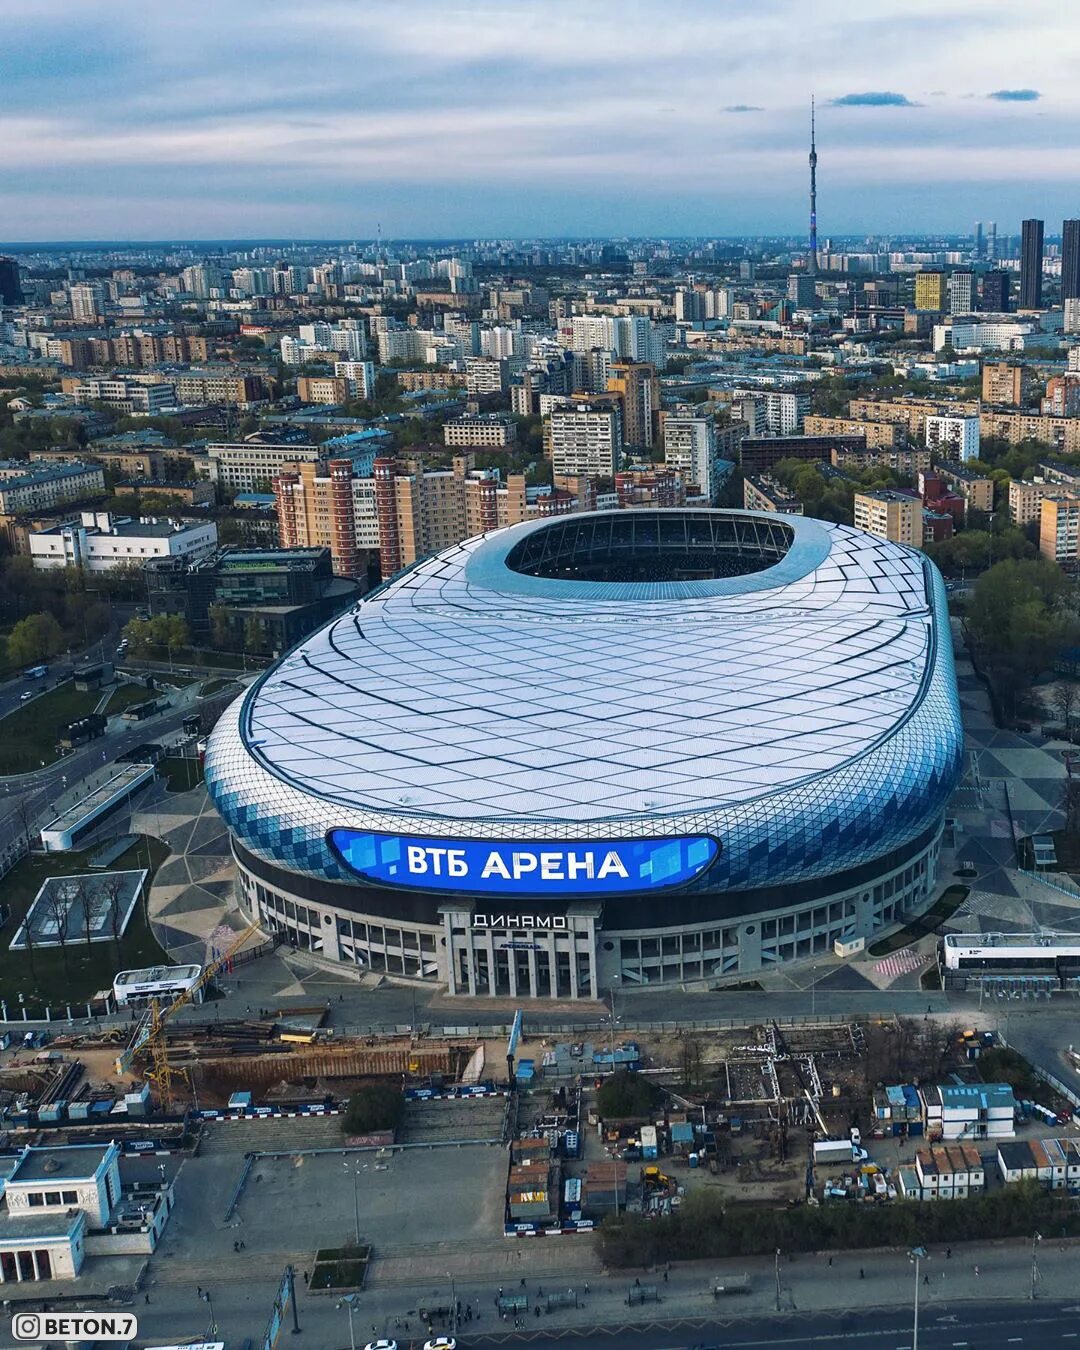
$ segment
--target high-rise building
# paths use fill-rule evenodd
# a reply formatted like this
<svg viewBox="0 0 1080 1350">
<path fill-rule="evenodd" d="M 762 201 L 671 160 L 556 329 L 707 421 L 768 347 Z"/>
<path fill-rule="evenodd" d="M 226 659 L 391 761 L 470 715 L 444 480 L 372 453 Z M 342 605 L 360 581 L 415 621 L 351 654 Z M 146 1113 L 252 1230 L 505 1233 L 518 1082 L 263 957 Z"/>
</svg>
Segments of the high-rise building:
<svg viewBox="0 0 1080 1350">
<path fill-rule="evenodd" d="M 1002 313 L 1007 312 L 1009 307 L 1010 279 L 1009 273 L 1003 270 L 990 270 L 983 275 L 981 289 L 981 309 L 986 312 Z"/>
<path fill-rule="evenodd" d="M 996 222 L 990 221 L 988 229 L 986 255 L 987 260 L 992 262 L 997 260 L 997 233 Z"/>
<path fill-rule="evenodd" d="M 20 281 L 19 266 L 16 260 L 8 256 L 0 256 L 0 304 L 7 305 L 16 305 L 24 303 L 24 296 Z"/>
<path fill-rule="evenodd" d="M 815 276 L 804 273 L 793 273 L 788 277 L 787 292 L 787 297 L 798 309 L 809 309 L 815 306 L 817 298 L 816 288 L 817 284 Z"/>
<path fill-rule="evenodd" d="M 626 359 L 617 359 L 611 363 L 608 392 L 620 396 L 623 408 L 623 432 L 625 444 L 635 450 L 650 449 L 655 442 L 658 426 L 660 406 L 660 392 L 655 367 L 649 363 Z"/>
<path fill-rule="evenodd" d="M 1040 309 L 1042 305 L 1042 279 L 1044 224 L 1042 219 L 1023 220 L 1022 228 L 1019 308 L 1023 310 Z"/>
<path fill-rule="evenodd" d="M 1080 555 L 1080 497 L 1064 492 L 1059 495 L 1043 497 L 1040 506 L 1040 527 L 1039 548 L 1042 555 L 1054 562 L 1075 561 Z"/>
<path fill-rule="evenodd" d="M 1062 265 L 1061 280 L 1063 300 L 1080 297 L 1080 219 L 1068 219 L 1063 222 L 1062 241 Z"/>
<path fill-rule="evenodd" d="M 668 469 L 678 472 L 685 483 L 695 485 L 703 496 L 712 501 L 718 485 L 716 467 L 716 430 L 713 418 L 662 414 L 664 461 Z"/>
<path fill-rule="evenodd" d="M 949 299 L 949 310 L 951 314 L 957 315 L 970 314 L 974 308 L 974 300 L 975 278 L 974 273 L 967 271 L 955 271 L 950 275 L 948 283 Z"/>
<path fill-rule="evenodd" d="M 566 407 L 554 409 L 549 416 L 547 434 L 551 462 L 555 476 L 585 476 L 612 478 L 621 466 L 624 441 L 623 432 L 622 399 L 613 397 L 572 400 Z"/>
<path fill-rule="evenodd" d="M 810 180 L 809 248 L 807 258 L 807 273 L 812 277 L 817 276 L 818 262 L 816 196 L 816 169 L 817 165 L 815 111 L 814 99 L 812 97 L 811 112 L 811 137 L 809 158 Z"/>
<path fill-rule="evenodd" d="M 946 292 L 946 279 L 944 274 L 939 272 L 920 272 L 915 275 L 915 291 L 914 298 L 916 311 L 944 312 Z"/>
<path fill-rule="evenodd" d="M 975 224 L 974 236 L 973 257 L 977 260 L 982 260 L 984 248 L 983 225 L 980 221 Z"/>
<path fill-rule="evenodd" d="M 994 363 L 989 362 L 984 365 L 982 373 L 982 399 L 988 403 L 1016 407 L 1023 406 L 1023 367 L 1005 362 Z"/>
<path fill-rule="evenodd" d="M 957 458 L 962 464 L 978 458 L 980 443 L 980 420 L 978 416 L 931 415 L 925 419 L 925 437 L 927 447 L 938 452 L 946 448 L 950 458 Z"/>
<path fill-rule="evenodd" d="M 71 285 L 69 292 L 73 319 L 78 322 L 95 322 L 104 315 L 104 295 L 103 288 L 99 282 L 82 282 Z"/>
</svg>

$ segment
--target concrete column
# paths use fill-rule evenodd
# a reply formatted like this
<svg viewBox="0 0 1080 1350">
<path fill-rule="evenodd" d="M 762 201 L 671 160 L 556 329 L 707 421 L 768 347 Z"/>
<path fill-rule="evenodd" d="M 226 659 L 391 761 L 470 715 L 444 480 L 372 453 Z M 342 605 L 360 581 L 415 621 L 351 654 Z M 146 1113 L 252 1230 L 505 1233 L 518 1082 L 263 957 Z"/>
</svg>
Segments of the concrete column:
<svg viewBox="0 0 1080 1350">
<path fill-rule="evenodd" d="M 597 966 L 598 958 L 595 921 L 591 918 L 586 921 L 589 939 L 590 973 L 589 994 L 592 999 L 598 999 L 598 977 Z"/>
<path fill-rule="evenodd" d="M 538 988 L 537 953 L 531 947 L 528 953 L 528 962 L 530 982 L 530 995 L 535 998 L 537 996 Z M 532 940 L 534 943 L 536 936 L 534 932 Z"/>
<path fill-rule="evenodd" d="M 448 993 L 455 996 L 458 992 L 456 970 L 456 953 L 454 948 L 453 931 L 453 916 L 449 914 L 443 914 L 443 931 L 446 944 L 448 975 Z M 421 952 L 421 964 L 424 956 Z"/>
<path fill-rule="evenodd" d="M 570 997 L 576 999 L 579 994 L 577 979 L 576 936 L 572 929 L 568 934 L 569 940 L 570 958 L 569 963 Z"/>
<path fill-rule="evenodd" d="M 41 1271 L 39 1264 L 36 1249 L 31 1254 L 35 1276 L 35 1279 L 39 1281 L 44 1278 Z"/>
<path fill-rule="evenodd" d="M 516 999 L 518 992 L 517 988 L 516 969 L 516 952 L 514 948 L 510 947 L 507 951 L 507 961 L 510 989 L 510 996 Z M 509 937 L 508 942 L 513 941 Z"/>
</svg>

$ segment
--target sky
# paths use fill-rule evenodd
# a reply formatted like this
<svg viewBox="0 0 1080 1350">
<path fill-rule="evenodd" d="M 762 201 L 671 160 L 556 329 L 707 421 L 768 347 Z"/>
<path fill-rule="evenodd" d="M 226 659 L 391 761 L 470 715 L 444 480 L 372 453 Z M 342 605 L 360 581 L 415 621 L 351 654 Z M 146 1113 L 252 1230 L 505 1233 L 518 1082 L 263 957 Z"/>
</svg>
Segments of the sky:
<svg viewBox="0 0 1080 1350">
<path fill-rule="evenodd" d="M 1053 234 L 1062 216 L 1080 215 L 1080 23 L 1062 0 L 604 0 L 181 0 L 0 0 L 0 240 L 244 238 L 397 238 L 788 233 L 805 228 L 809 99 L 818 100 L 819 235 L 968 230 L 976 219 L 997 220 L 1000 233 L 1015 233 L 1024 215 L 1044 215 Z"/>
</svg>

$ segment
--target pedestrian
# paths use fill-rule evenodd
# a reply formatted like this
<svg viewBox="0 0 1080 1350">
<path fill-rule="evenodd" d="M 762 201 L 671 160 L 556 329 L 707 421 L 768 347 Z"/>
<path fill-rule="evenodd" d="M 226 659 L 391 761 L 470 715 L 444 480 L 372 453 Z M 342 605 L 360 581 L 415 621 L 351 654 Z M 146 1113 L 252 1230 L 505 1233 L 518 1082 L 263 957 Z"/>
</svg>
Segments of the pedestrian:
<svg viewBox="0 0 1080 1350">
<path fill-rule="evenodd" d="M 144 1295 L 145 1302 L 148 1306 L 151 1302 L 149 1292 Z"/>
<path fill-rule="evenodd" d="M 202 1299 L 203 1295 L 202 1287 L 197 1286 L 197 1295 L 199 1299 Z"/>
<path fill-rule="evenodd" d="M 667 1283 L 669 1277 L 666 1269 L 663 1276 L 664 1283 Z"/>
<path fill-rule="evenodd" d="M 830 1255 L 828 1258 L 828 1263 L 829 1267 L 832 1267 L 833 1263 L 833 1257 Z"/>
<path fill-rule="evenodd" d="M 640 1280 L 639 1278 L 635 1278 L 634 1285 L 635 1289 L 640 1287 Z"/>
<path fill-rule="evenodd" d="M 860 1266 L 859 1273 L 859 1279 L 865 1279 L 865 1273 L 864 1269 Z"/>
<path fill-rule="evenodd" d="M 535 1308 L 535 1315 L 538 1320 L 541 1315 L 541 1311 L 538 1303 Z"/>
<path fill-rule="evenodd" d="M 977 1278 L 979 1275 L 979 1266 L 976 1264 L 973 1269 L 974 1270 L 974 1274 Z"/>
<path fill-rule="evenodd" d="M 924 1274 L 923 1281 L 924 1286 L 929 1286 L 930 1282 L 928 1274 Z"/>
<path fill-rule="evenodd" d="M 526 1281 L 523 1277 L 520 1281 L 520 1286 L 522 1289 L 526 1288 Z"/>
<path fill-rule="evenodd" d="M 586 1281 L 584 1285 L 584 1292 L 587 1297 L 590 1291 L 590 1287 L 588 1282 Z"/>
<path fill-rule="evenodd" d="M 951 1259 L 952 1252 L 951 1251 L 951 1247 L 947 1247 L 946 1252 L 946 1259 Z"/>
</svg>

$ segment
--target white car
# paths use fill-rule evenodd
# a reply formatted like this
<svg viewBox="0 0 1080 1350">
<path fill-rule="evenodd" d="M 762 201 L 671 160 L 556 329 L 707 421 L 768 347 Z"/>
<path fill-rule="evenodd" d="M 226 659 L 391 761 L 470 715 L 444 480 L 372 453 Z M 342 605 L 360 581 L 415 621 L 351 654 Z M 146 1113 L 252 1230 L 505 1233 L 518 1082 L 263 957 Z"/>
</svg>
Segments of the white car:
<svg viewBox="0 0 1080 1350">
<path fill-rule="evenodd" d="M 455 1338 L 450 1337 L 435 1337 L 425 1342 L 424 1350 L 456 1350 L 457 1343 Z"/>
<path fill-rule="evenodd" d="M 397 1350 L 397 1343 L 395 1340 L 381 1339 L 370 1342 L 365 1345 L 365 1350 Z"/>
<path fill-rule="evenodd" d="M 34 697 L 34 691 L 26 690 L 20 696 L 20 701 L 24 703 Z"/>
</svg>

